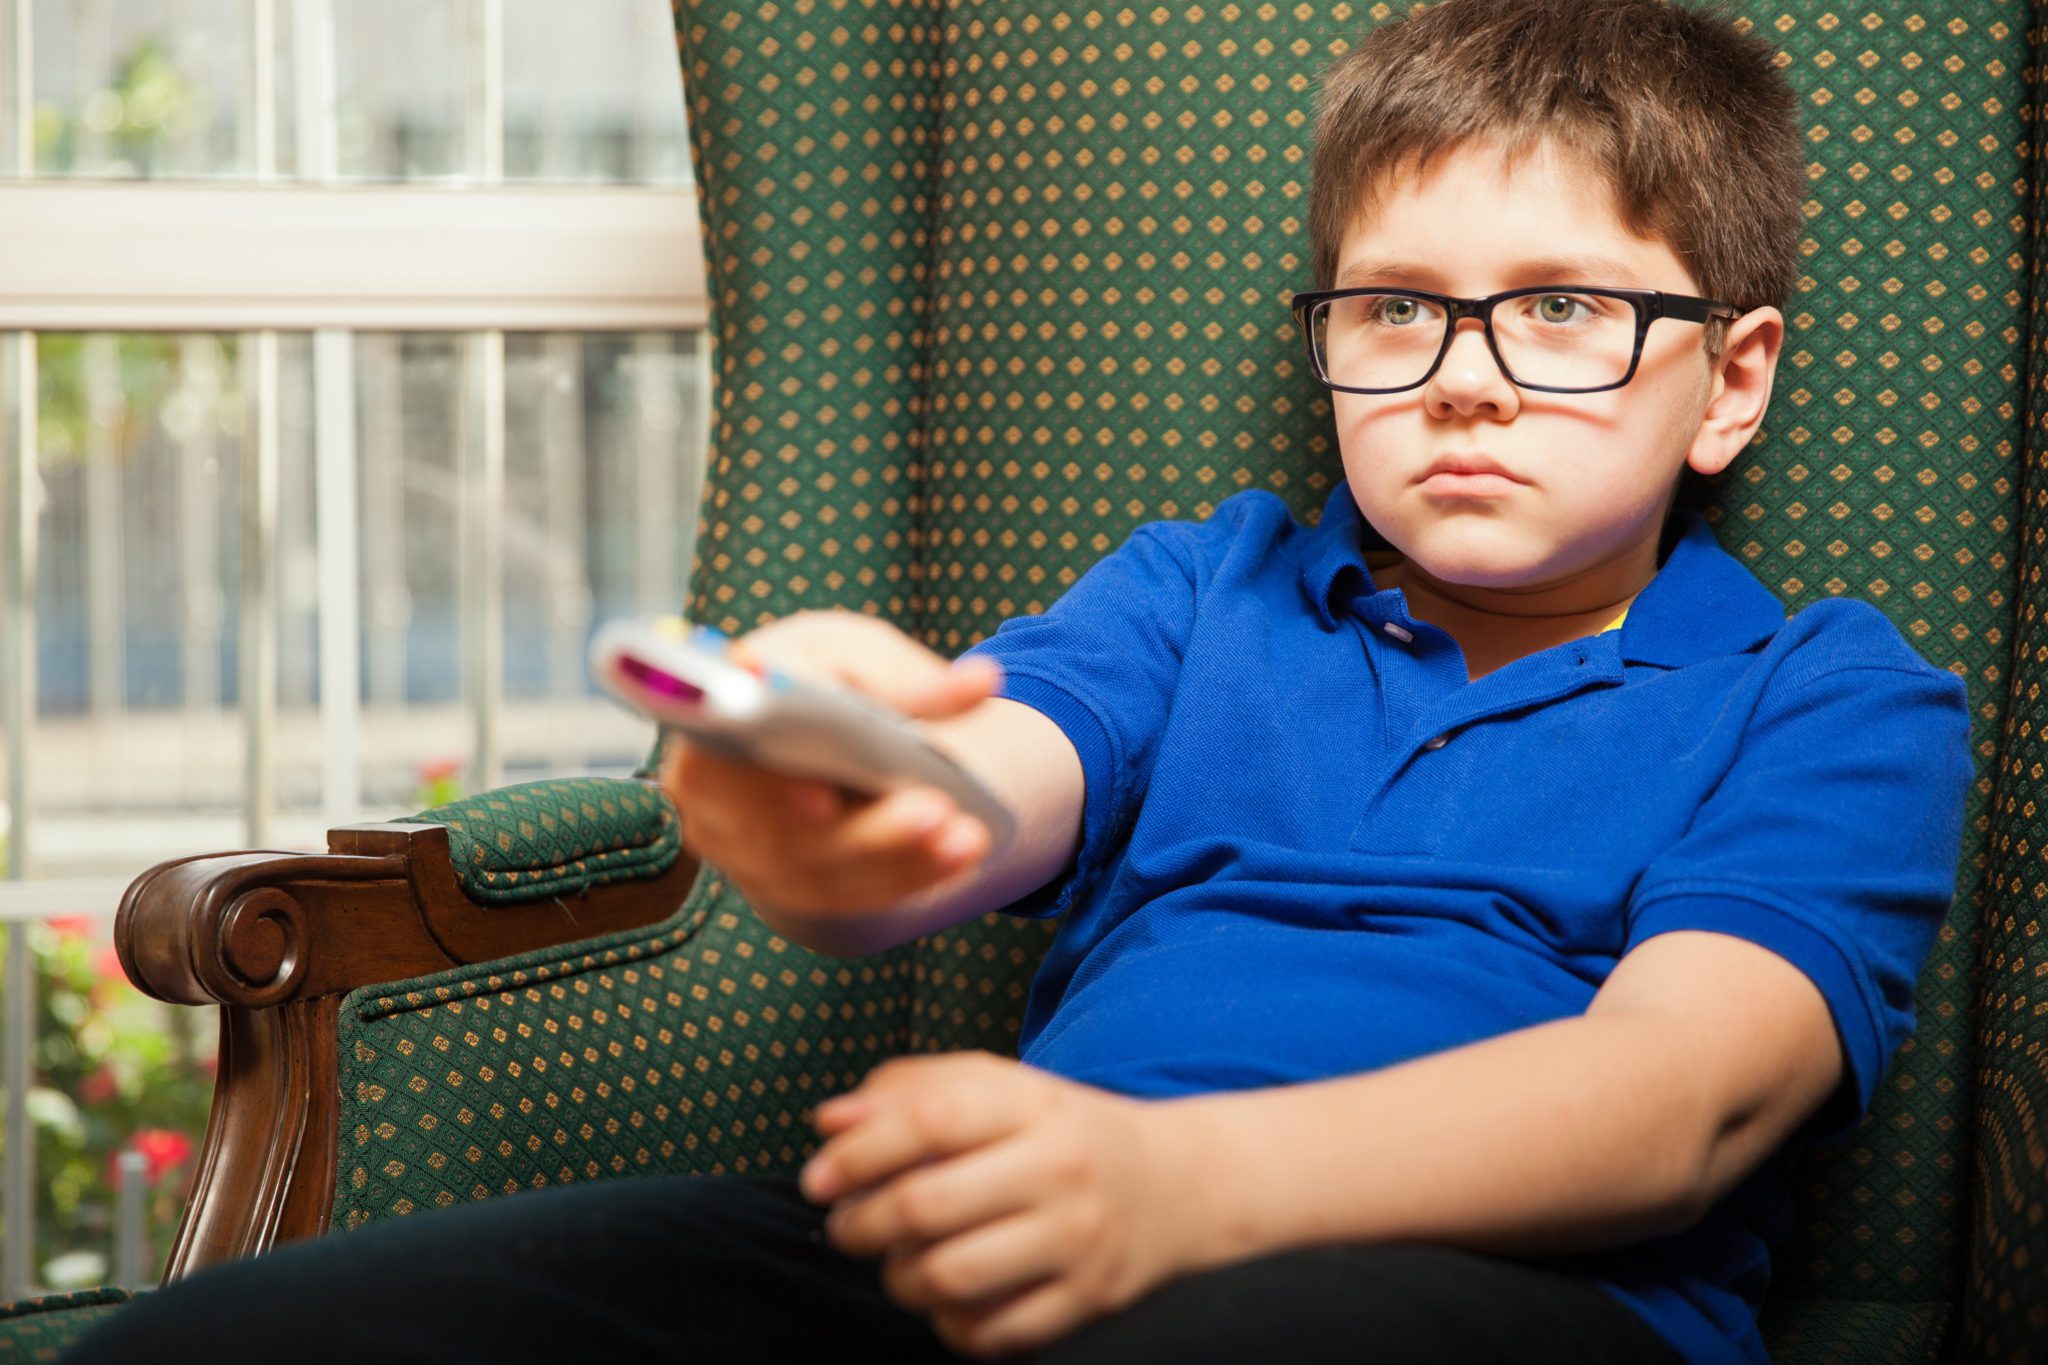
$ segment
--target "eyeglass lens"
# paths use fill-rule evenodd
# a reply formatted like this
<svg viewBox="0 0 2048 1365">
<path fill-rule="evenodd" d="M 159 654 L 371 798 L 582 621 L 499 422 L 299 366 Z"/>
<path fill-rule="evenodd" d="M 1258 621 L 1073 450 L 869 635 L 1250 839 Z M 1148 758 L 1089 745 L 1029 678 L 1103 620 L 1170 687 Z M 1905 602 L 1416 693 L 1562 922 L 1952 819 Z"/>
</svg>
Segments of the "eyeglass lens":
<svg viewBox="0 0 2048 1365">
<path fill-rule="evenodd" d="M 1493 312 L 1493 329 L 1501 359 L 1514 382 L 1561 388 L 1598 388 L 1619 383 L 1627 372 L 1634 350 L 1638 320 L 1633 305 L 1622 297 L 1562 292 L 1521 295 L 1499 301 Z M 1319 360 L 1331 382 L 1341 387 L 1392 389 L 1421 383 L 1445 342 L 1448 314 L 1429 299 L 1391 292 L 1348 296 L 1322 302 L 1311 311 L 1310 328 Z"/>
</svg>

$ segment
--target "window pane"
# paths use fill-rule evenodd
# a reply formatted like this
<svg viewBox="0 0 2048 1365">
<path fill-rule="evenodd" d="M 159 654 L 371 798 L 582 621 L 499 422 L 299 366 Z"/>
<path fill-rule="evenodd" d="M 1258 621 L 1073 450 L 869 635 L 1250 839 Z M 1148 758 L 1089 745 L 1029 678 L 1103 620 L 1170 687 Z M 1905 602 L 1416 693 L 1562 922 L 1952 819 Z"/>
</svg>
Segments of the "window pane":
<svg viewBox="0 0 2048 1365">
<path fill-rule="evenodd" d="M 471 171 L 467 112 L 479 63 L 473 13 L 478 7 L 463 0 L 349 0 L 335 10 L 338 166 L 345 179 L 414 180 L 459 176 Z"/>
<path fill-rule="evenodd" d="M 264 402 L 277 404 L 275 847 L 319 848 L 331 813 L 323 809 L 324 711 L 320 667 L 324 564 L 319 541 L 320 384 L 331 381 L 308 334 L 280 335 L 276 392 L 264 395 L 250 335 L 48 334 L 37 337 L 37 705 L 30 744 L 33 876 L 104 881 L 106 901 L 36 929 L 33 939 L 44 1018 L 60 1021 L 38 1039 L 39 1110 L 56 1135 L 39 1146 L 37 1275 L 55 1288 L 107 1282 L 114 1270 L 112 1156 L 131 1139 L 149 1154 L 142 1281 L 158 1276 L 185 1194 L 212 1080 L 210 1014 L 160 1008 L 123 983 L 108 942 L 116 887 L 156 861 L 243 846 L 246 723 L 239 669 L 253 637 L 242 617 L 245 520 Z M 701 334 L 513 334 L 505 337 L 504 658 L 501 723 L 506 781 L 569 773 L 625 774 L 646 755 L 653 729 L 596 693 L 583 664 L 593 627 L 612 616 L 675 613 L 685 600 L 703 458 L 705 356 Z M 344 821 L 407 815 L 468 788 L 477 720 L 463 684 L 463 617 L 476 600 L 466 529 L 484 514 L 476 475 L 483 426 L 472 336 L 361 334 L 343 352 L 353 407 L 358 595 L 357 742 L 338 755 L 358 776 L 363 802 Z M 21 750 L 0 742 L 0 765 L 20 761 Z"/>
<path fill-rule="evenodd" d="M 32 168 L 27 163 L 17 164 L 18 93 L 16 81 L 15 19 L 8 5 L 21 0 L 6 0 L 0 3 L 0 177 L 25 176 Z"/>
<path fill-rule="evenodd" d="M 126 877 L 163 858 L 243 843 L 246 720 L 241 704 L 244 489 L 258 437 L 252 344 L 237 336 L 50 334 L 39 337 L 39 553 L 36 632 L 38 695 L 32 763 L 34 867 L 38 876 Z M 583 655 L 595 626 L 615 616 L 677 613 L 683 606 L 701 481 L 704 396 L 699 334 L 513 334 L 506 337 L 502 733 L 507 782 L 559 773 L 628 772 L 652 741 L 648 725 L 604 699 L 587 678 Z M 477 715 L 464 669 L 481 564 L 468 547 L 488 514 L 480 489 L 481 395 L 467 335 L 361 334 L 347 353 L 355 404 L 358 739 L 353 754 L 364 819 L 405 815 L 445 791 L 441 776 L 472 785 Z M 278 844 L 317 848 L 325 827 L 320 632 L 327 567 L 319 551 L 317 370 L 308 334 L 283 334 L 277 399 L 280 448 L 275 585 L 277 684 L 274 754 Z"/>
<path fill-rule="evenodd" d="M 671 12 L 666 5 L 638 0 L 587 0 L 571 7 L 553 0 L 505 0 L 505 174 L 509 180 L 687 183 L 690 174 L 683 122 L 684 109 Z"/>
<path fill-rule="evenodd" d="M 373 181 L 470 180 L 481 172 L 486 80 L 495 81 L 503 109 L 503 174 L 508 181 L 676 183 L 690 179 L 671 12 L 661 0 L 494 0 L 502 19 L 500 65 L 489 71 L 486 20 L 493 0 L 0 0 L 0 61 L 8 57 L 10 3 L 33 8 L 34 173 L 45 176 L 175 178 L 249 177 L 266 154 L 275 175 L 317 177 L 318 147 L 332 142 L 335 171 L 342 179 Z M 265 61 L 258 63 L 258 14 L 270 26 Z M 12 126 L 12 101 L 0 101 L 0 131 Z M 0 76 L 0 91 L 12 87 L 11 65 Z M 259 82 L 271 96 L 259 105 Z"/>
<path fill-rule="evenodd" d="M 254 99 L 257 58 L 251 0 L 13 0 L 32 4 L 35 168 L 38 175 L 190 178 L 251 175 L 256 171 L 259 128 Z M 276 169 L 288 175 L 295 167 L 288 115 L 291 98 L 291 3 L 276 3 L 269 67 L 274 74 L 276 105 L 272 114 Z"/>
<path fill-rule="evenodd" d="M 51 334 L 38 337 L 40 513 L 36 625 L 38 704 L 34 741 L 35 870 L 45 877 L 118 875 L 170 854 L 177 837 L 236 836 L 242 791 L 235 663 L 242 466 L 250 438 L 244 351 L 234 336 Z"/>
<path fill-rule="evenodd" d="M 682 607 L 701 478 L 704 401 L 697 334 L 509 334 L 505 339 L 505 455 L 502 720 L 506 782 L 594 771 L 622 776 L 641 760 L 652 740 L 651 727 L 602 698 L 588 679 L 584 656 L 594 625 L 615 614 L 677 613 Z M 397 813 L 471 788 L 475 714 L 464 682 L 464 614 L 478 566 L 464 554 L 464 527 L 477 525 L 476 443 L 482 438 L 466 338 L 364 333 L 357 340 L 364 702 L 361 781 L 366 805 L 375 814 Z"/>
</svg>

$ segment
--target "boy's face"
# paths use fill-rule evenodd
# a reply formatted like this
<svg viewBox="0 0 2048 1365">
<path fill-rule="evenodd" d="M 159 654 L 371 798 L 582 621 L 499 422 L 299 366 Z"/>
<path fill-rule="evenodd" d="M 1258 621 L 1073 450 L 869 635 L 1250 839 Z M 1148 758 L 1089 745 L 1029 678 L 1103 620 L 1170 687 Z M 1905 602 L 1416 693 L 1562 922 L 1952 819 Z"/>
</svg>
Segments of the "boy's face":
<svg viewBox="0 0 2048 1365">
<path fill-rule="evenodd" d="M 1331 393 L 1346 476 L 1362 514 L 1409 559 L 1409 572 L 1477 611 L 1529 617 L 1591 611 L 1637 592 L 1655 572 L 1655 554 L 1669 497 L 1684 466 L 1716 474 L 1745 446 L 1763 415 L 1782 331 L 1782 315 L 1766 307 L 1730 324 L 1723 356 L 1709 362 L 1700 324 L 1661 318 L 1650 325 L 1634 377 L 1621 388 L 1577 395 L 1521 389 L 1501 374 L 1476 319 L 1463 320 L 1438 371 L 1420 387 L 1390 394 Z M 1532 284 L 1627 285 L 1698 296 L 1698 283 L 1668 244 L 1629 235 L 1609 205 L 1607 181 L 1547 146 L 1509 170 L 1496 150 L 1469 145 L 1439 159 L 1423 179 L 1407 174 L 1391 183 L 1377 211 L 1355 224 L 1340 245 L 1335 285 L 1405 285 L 1468 298 Z M 1424 487 L 1425 470 L 1445 454 L 1474 452 L 1490 456 L 1520 482 L 1488 497 Z M 1560 257 L 1605 257 L 1613 268 L 1571 270 L 1522 266 Z M 1401 261 L 1420 268 L 1360 279 L 1360 268 Z"/>
</svg>

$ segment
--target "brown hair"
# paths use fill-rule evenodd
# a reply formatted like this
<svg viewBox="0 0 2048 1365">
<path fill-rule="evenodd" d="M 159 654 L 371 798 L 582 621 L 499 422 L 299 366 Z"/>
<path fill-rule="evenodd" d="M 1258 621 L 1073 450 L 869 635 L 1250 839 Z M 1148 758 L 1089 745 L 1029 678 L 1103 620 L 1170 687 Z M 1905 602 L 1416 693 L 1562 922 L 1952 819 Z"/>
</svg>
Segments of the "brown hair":
<svg viewBox="0 0 2048 1365">
<path fill-rule="evenodd" d="M 1434 159 L 1469 143 L 1498 147 L 1511 163 L 1548 141 L 1605 175 L 1621 222 L 1632 235 L 1665 240 L 1699 282 L 1701 294 L 1743 309 L 1785 305 L 1798 274 L 1807 170 L 1796 95 L 1779 70 L 1774 46 L 1737 28 L 1725 11 L 1653 0 L 1445 0 L 1375 29 L 1324 69 L 1316 114 L 1308 218 L 1316 288 L 1331 288 L 1343 236 L 1378 205 L 1395 175 L 1406 168 L 1424 175 Z M 1718 357 L 1726 325 L 1717 319 L 1702 327 L 1706 353 Z"/>
</svg>

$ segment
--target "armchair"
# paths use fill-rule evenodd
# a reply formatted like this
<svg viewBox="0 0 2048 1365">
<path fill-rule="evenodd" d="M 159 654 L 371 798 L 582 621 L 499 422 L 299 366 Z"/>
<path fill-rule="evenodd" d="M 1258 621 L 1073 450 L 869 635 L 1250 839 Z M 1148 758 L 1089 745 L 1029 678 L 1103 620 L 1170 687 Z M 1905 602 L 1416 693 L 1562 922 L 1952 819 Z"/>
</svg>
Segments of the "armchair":
<svg viewBox="0 0 2048 1365">
<path fill-rule="evenodd" d="M 1303 211 L 1316 69 L 1393 8 L 1249 1 L 1095 9 L 1041 3 L 681 4 L 675 8 L 717 331 L 717 413 L 690 613 L 732 632 L 808 607 L 880 613 L 948 654 L 1050 601 L 1142 521 L 1203 517 L 1230 492 L 1265 486 L 1312 518 L 1338 474 L 1327 400 L 1303 372 L 1286 298 L 1308 282 Z M 1804 1162 L 1799 1229 L 1779 1251 L 1765 1334 L 1783 1361 L 2023 1360 L 2048 1351 L 2048 1167 L 2038 1115 L 2048 1108 L 2041 807 L 2047 807 L 2036 444 L 2033 174 L 2041 159 L 2030 12 L 2006 5 L 1847 15 L 1802 3 L 1740 7 L 1781 46 L 1812 135 L 1809 268 L 1791 305 L 1775 406 L 1755 444 L 1717 484 L 1708 520 L 1789 609 L 1845 592 L 1875 602 L 1924 653 L 1971 683 L 1979 760 L 1954 906 L 1919 987 L 1919 1025 L 1856 1139 Z M 327 857 L 232 853 L 159 866 L 130 888 L 119 927 L 124 962 L 145 990 L 222 1005 L 224 1064 L 202 1174 L 170 1274 L 288 1240 L 538 1185 L 647 1170 L 794 1171 L 814 1145 L 807 1111 L 892 1053 L 1015 1046 L 1026 988 L 1051 926 L 995 916 L 857 962 L 821 958 L 772 935 L 716 872 L 674 852 L 674 815 L 642 786 L 510 788 L 397 824 L 335 831 Z M 621 812 L 608 835 L 561 861 L 494 862 L 540 812 L 611 800 Z M 107 1306 L 69 1303 L 0 1320 L 0 1360 L 31 1357 Z"/>
</svg>

